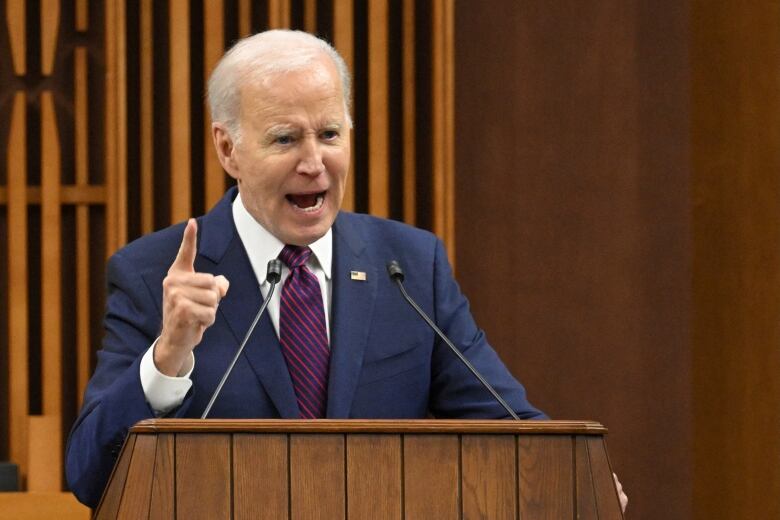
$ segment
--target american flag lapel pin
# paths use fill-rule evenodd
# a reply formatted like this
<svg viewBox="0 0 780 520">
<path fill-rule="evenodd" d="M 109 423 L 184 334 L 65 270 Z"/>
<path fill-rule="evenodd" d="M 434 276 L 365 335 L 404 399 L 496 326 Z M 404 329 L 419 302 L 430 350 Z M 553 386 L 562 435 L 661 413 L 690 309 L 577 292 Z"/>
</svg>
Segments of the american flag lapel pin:
<svg viewBox="0 0 780 520">
<path fill-rule="evenodd" d="M 362 271 L 354 271 L 354 270 L 350 272 L 350 276 L 351 280 L 360 281 L 366 281 L 366 273 Z"/>
</svg>

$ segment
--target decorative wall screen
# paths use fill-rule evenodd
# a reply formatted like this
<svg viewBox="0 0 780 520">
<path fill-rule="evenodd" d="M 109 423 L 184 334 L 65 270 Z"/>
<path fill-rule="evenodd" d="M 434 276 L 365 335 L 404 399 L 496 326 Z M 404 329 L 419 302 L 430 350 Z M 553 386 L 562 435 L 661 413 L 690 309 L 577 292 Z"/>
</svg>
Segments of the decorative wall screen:
<svg viewBox="0 0 780 520">
<path fill-rule="evenodd" d="M 203 100 L 205 79 L 223 51 L 238 38 L 270 27 L 291 27 L 317 33 L 335 44 L 355 73 L 353 164 L 344 207 L 393 218 L 435 231 L 454 252 L 453 207 L 453 6 L 451 1 L 375 0 L 170 0 L 166 1 L 0 0 L 0 302 L 0 385 L 0 458 L 20 465 L 25 491 L 58 491 L 64 488 L 62 465 L 67 432 L 76 415 L 101 340 L 106 258 L 121 245 L 143 234 L 209 210 L 231 182 L 219 166 L 210 142 L 208 116 Z"/>
</svg>

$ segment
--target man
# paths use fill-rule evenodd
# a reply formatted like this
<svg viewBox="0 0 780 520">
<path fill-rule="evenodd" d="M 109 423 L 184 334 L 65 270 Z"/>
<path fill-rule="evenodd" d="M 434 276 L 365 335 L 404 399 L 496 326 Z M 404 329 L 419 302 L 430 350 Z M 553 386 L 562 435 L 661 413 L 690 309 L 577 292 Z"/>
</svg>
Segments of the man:
<svg viewBox="0 0 780 520">
<path fill-rule="evenodd" d="M 349 75 L 342 59 L 327 43 L 302 32 L 268 31 L 240 41 L 218 64 L 208 85 L 213 139 L 221 165 L 238 183 L 207 215 L 141 238 L 114 254 L 108 265 L 109 292 L 103 346 L 80 413 L 69 438 L 66 473 L 71 489 L 84 504 L 96 506 L 128 430 L 138 420 L 159 416 L 199 417 L 270 287 L 265 280 L 267 261 L 279 257 L 285 262 L 279 288 L 212 409 L 211 417 L 359 418 L 506 417 L 505 412 L 403 300 L 385 271 L 386 262 L 397 259 L 407 269 L 406 288 L 522 418 L 545 418 L 526 399 L 523 387 L 511 376 L 474 323 L 467 302 L 455 283 L 441 242 L 432 234 L 390 221 L 340 211 L 350 157 Z"/>
</svg>

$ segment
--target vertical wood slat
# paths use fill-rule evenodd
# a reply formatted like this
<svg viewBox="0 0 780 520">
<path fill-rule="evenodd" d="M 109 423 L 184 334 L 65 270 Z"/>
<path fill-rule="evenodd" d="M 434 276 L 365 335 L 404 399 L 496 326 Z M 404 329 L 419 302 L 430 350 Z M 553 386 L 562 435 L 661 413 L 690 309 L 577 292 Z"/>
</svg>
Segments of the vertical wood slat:
<svg viewBox="0 0 780 520">
<path fill-rule="evenodd" d="M 61 363 L 62 345 L 61 339 L 62 319 L 61 271 L 50 266 L 60 266 L 62 253 L 60 192 L 61 172 L 61 153 L 54 109 L 53 95 L 49 90 L 40 94 L 41 122 L 41 263 L 43 267 L 40 278 L 41 292 L 41 323 L 46 325 L 41 329 L 42 383 L 43 389 L 42 394 L 43 414 L 48 415 L 59 416 L 61 409 L 62 371 Z"/>
<path fill-rule="evenodd" d="M 104 41 L 105 55 L 105 110 L 104 114 L 105 142 L 105 180 L 107 197 L 106 212 L 106 255 L 110 255 L 121 245 L 127 241 L 127 132 L 126 123 L 127 119 L 126 104 L 127 95 L 126 86 L 126 22 L 124 2 L 107 2 L 104 7 L 105 11 L 105 37 Z"/>
<path fill-rule="evenodd" d="M 181 518 L 231 518 L 231 471 L 230 434 L 214 434 L 209 436 L 209 442 L 205 443 L 200 440 L 198 434 L 179 434 L 176 438 L 175 449 L 176 471 L 176 515 Z M 198 495 L 180 491 L 194 489 L 202 490 Z"/>
<path fill-rule="evenodd" d="M 31 421 L 31 441 L 36 443 L 32 448 L 46 459 L 44 465 L 30 466 L 27 489 L 39 491 L 59 491 L 62 485 L 60 468 L 62 467 L 62 427 L 61 423 L 62 401 L 62 317 L 61 270 L 50 266 L 61 266 L 62 251 L 60 190 L 61 178 L 61 152 L 57 129 L 53 95 L 49 90 L 40 93 L 41 133 L 41 273 L 40 277 L 41 309 L 41 359 L 42 409 L 44 416 Z M 38 437 L 33 425 L 45 431 L 44 437 Z M 52 438 L 57 449 L 47 451 L 45 447 L 52 445 Z"/>
<path fill-rule="evenodd" d="M 316 34 L 317 32 L 317 0 L 304 0 L 304 30 L 309 33 Z"/>
<path fill-rule="evenodd" d="M 344 436 L 323 434 L 295 434 L 290 436 L 291 520 L 344 518 L 346 509 L 345 498 Z"/>
<path fill-rule="evenodd" d="M 572 518 L 574 513 L 573 495 L 572 452 L 572 439 L 568 436 L 541 436 L 529 435 L 518 438 L 518 454 L 519 486 L 523 491 L 519 505 L 520 518 L 529 520 L 551 518 Z"/>
<path fill-rule="evenodd" d="M 252 5 L 250 0 L 239 0 L 238 7 L 238 17 L 239 37 L 242 38 L 250 35 L 251 29 L 251 13 Z"/>
<path fill-rule="evenodd" d="M 516 441 L 513 436 L 503 435 L 463 435 L 462 440 L 462 488 L 463 518 L 515 519 L 517 514 L 516 449 Z"/>
<path fill-rule="evenodd" d="M 404 222 L 414 225 L 416 221 L 416 138 L 415 51 L 415 0 L 404 0 L 403 9 L 402 37 L 403 41 L 402 75 L 403 89 L 403 209 Z"/>
<path fill-rule="evenodd" d="M 234 458 L 233 471 L 234 493 L 234 510 L 235 520 L 284 520 L 289 518 L 288 476 L 289 472 L 288 459 L 288 437 L 284 434 L 253 435 L 248 434 L 234 434 L 233 439 L 233 450 Z"/>
<path fill-rule="evenodd" d="M 129 435 L 118 458 L 106 491 L 101 500 L 95 520 L 115 520 L 117 516 L 127 475 L 128 466 L 132 457 L 126 455 L 132 454 L 137 436 L 135 435 Z"/>
<path fill-rule="evenodd" d="M 153 8 L 152 0 L 142 0 L 140 4 L 140 76 L 139 80 L 140 88 L 140 202 L 141 209 L 140 222 L 141 232 L 145 234 L 154 231 L 154 185 L 153 177 L 155 172 L 154 163 L 154 111 L 153 96 L 154 74 L 153 63 L 154 51 Z"/>
<path fill-rule="evenodd" d="M 26 72 L 26 16 L 25 0 L 6 0 L 5 7 L 5 14 L 14 71 L 15 75 L 24 75 Z"/>
<path fill-rule="evenodd" d="M 41 48 L 41 64 L 42 74 L 46 76 L 52 75 L 56 53 L 57 36 L 60 19 L 60 0 L 40 0 Z"/>
<path fill-rule="evenodd" d="M 61 420 L 59 416 L 47 415 L 29 416 L 28 432 L 29 454 L 27 488 L 28 492 L 59 492 L 62 486 L 61 478 L 62 456 L 60 455 L 59 442 L 61 438 Z"/>
<path fill-rule="evenodd" d="M 375 520 L 388 519 L 400 520 L 402 515 L 401 490 L 402 486 L 401 473 L 401 444 L 399 435 L 353 434 L 347 436 L 347 485 L 348 507 L 347 518 L 371 518 Z"/>
<path fill-rule="evenodd" d="M 623 518 L 619 504 L 619 500 L 613 478 L 603 438 L 587 438 L 587 445 L 591 466 L 592 475 L 594 483 L 598 511 L 600 520 L 622 520 Z"/>
<path fill-rule="evenodd" d="M 596 506 L 595 493 L 589 456 L 585 436 L 577 436 L 575 439 L 575 457 L 576 479 L 576 500 L 578 520 L 599 520 L 598 511 Z"/>
<path fill-rule="evenodd" d="M 170 189 L 171 221 L 176 223 L 191 217 L 191 160 L 190 59 L 189 0 L 170 0 L 169 26 L 170 102 L 169 118 L 170 122 Z"/>
<path fill-rule="evenodd" d="M 454 7 L 450 0 L 433 0 L 432 5 L 432 97 L 432 116 L 431 127 L 433 146 L 433 231 L 445 241 L 450 261 L 454 266 L 455 240 L 454 223 L 454 53 Z"/>
<path fill-rule="evenodd" d="M 389 216 L 389 149 L 388 76 L 388 9 L 387 0 L 376 0 L 368 4 L 368 109 L 368 124 L 369 186 L 368 191 L 369 201 L 368 208 L 372 215 L 383 217 Z"/>
<path fill-rule="evenodd" d="M 104 83 L 105 89 L 104 112 L 104 146 L 105 150 L 104 161 L 107 202 L 105 210 L 106 220 L 106 257 L 110 256 L 121 242 L 116 234 L 117 226 L 118 182 L 117 176 L 118 158 L 118 144 L 117 134 L 120 123 L 118 119 L 118 92 L 120 80 L 118 76 L 119 58 L 117 54 L 118 43 L 115 38 L 118 25 L 122 22 L 118 18 L 118 13 L 121 8 L 118 2 L 107 2 L 105 6 L 104 46 L 105 52 L 105 76 Z"/>
<path fill-rule="evenodd" d="M 88 6 L 88 0 L 76 0 L 75 5 L 75 27 L 77 31 L 86 31 L 88 28 L 89 11 Z"/>
<path fill-rule="evenodd" d="M 28 330 L 29 321 L 28 306 L 29 295 L 28 286 L 27 216 L 26 109 L 26 95 L 17 92 L 14 97 L 9 138 L 5 152 L 7 168 L 7 213 L 8 225 L 6 250 L 8 254 L 8 306 L 9 358 L 8 362 L 9 382 L 9 436 L 10 458 L 19 465 L 22 479 L 26 478 L 28 466 L 28 405 L 29 401 L 28 356 L 29 337 Z"/>
<path fill-rule="evenodd" d="M 81 406 L 83 396 L 90 374 L 90 358 L 91 354 L 90 335 L 90 279 L 89 256 L 90 241 L 89 230 L 89 209 L 87 204 L 80 204 L 76 209 L 76 377 L 78 406 Z M 74 133 L 76 178 L 77 186 L 86 186 L 88 182 L 88 154 L 89 138 L 88 134 L 87 49 L 83 47 L 77 47 L 74 51 L 74 109 L 75 129 Z"/>
<path fill-rule="evenodd" d="M 210 74 L 224 52 L 224 4 L 223 0 L 204 2 L 204 86 Z M 205 208 L 211 208 L 221 197 L 225 190 L 225 174 L 219 161 L 212 141 L 211 122 L 210 117 L 204 117 L 204 135 L 203 140 L 205 163 Z M 206 113 L 208 113 L 208 103 L 206 103 Z"/>
<path fill-rule="evenodd" d="M 354 21 L 353 0 L 343 0 L 333 3 L 333 44 L 343 58 L 349 70 L 354 72 Z M 350 167 L 345 189 L 342 208 L 347 211 L 353 211 L 355 207 L 354 179 L 355 173 L 355 155 L 353 152 L 350 157 Z M 351 149 L 354 150 L 354 132 L 350 131 Z M 352 99 L 349 104 L 352 106 Z"/>
<path fill-rule="evenodd" d="M 157 443 L 152 481 L 152 485 L 149 520 L 174 520 L 175 516 L 174 503 L 175 498 L 174 453 L 174 436 L 170 434 L 159 434 L 157 438 Z"/>
<path fill-rule="evenodd" d="M 268 0 L 268 25 L 269 29 L 286 28 L 290 28 L 291 18 L 291 13 L 290 0 Z"/>
<path fill-rule="evenodd" d="M 445 436 L 408 434 L 404 436 L 403 445 L 404 469 L 404 520 L 426 520 L 436 518 L 460 518 L 459 467 L 459 455 L 460 445 L 458 437 L 453 435 Z"/>
<path fill-rule="evenodd" d="M 153 479 L 149 477 L 153 475 L 155 463 L 155 455 L 157 444 L 156 435 L 148 434 L 138 436 L 134 445 L 133 455 L 128 469 L 124 492 L 121 500 L 117 517 L 118 520 L 134 520 L 148 517 L 151 500 Z"/>
</svg>

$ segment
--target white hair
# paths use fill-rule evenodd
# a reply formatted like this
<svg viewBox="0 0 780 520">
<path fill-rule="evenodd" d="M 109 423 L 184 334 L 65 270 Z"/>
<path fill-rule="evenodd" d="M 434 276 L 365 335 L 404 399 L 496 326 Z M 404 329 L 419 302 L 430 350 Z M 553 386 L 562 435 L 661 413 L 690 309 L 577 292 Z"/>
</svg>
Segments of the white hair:
<svg viewBox="0 0 780 520">
<path fill-rule="evenodd" d="M 351 127 L 350 102 L 351 78 L 344 59 L 329 43 L 306 32 L 281 29 L 265 31 L 240 40 L 223 56 L 214 69 L 208 81 L 207 95 L 212 121 L 224 124 L 233 139 L 240 141 L 240 90 L 245 81 L 260 79 L 276 74 L 297 71 L 302 69 L 324 54 L 331 58 L 339 74 L 344 100 L 344 106 L 349 126 Z"/>
</svg>

